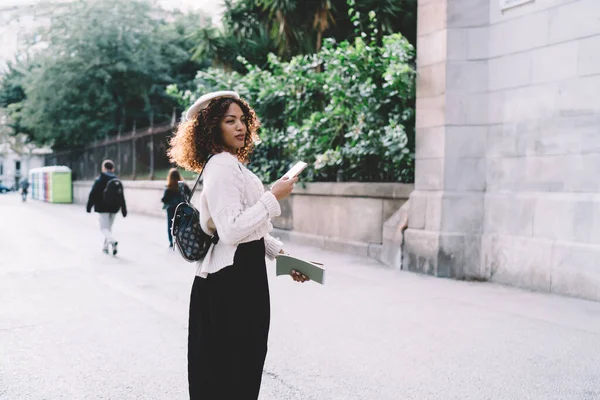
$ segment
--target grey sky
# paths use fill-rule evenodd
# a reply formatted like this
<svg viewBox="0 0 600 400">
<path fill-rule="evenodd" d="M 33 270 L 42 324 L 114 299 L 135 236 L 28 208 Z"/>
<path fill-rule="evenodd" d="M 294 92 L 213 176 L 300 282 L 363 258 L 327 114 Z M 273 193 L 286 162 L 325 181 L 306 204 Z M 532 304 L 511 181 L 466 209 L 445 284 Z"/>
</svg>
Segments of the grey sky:
<svg viewBox="0 0 600 400">
<path fill-rule="evenodd" d="M 13 59 L 14 55 L 18 51 L 19 35 L 23 32 L 34 27 L 38 24 L 33 16 L 25 15 L 16 20 L 13 17 L 13 12 L 15 8 L 28 6 L 48 1 L 49 0 L 0 0 L 0 71 L 3 70 L 7 61 Z M 221 17 L 223 10 L 223 0 L 151 0 L 154 2 L 167 9 L 179 9 L 183 11 L 196 10 L 202 11 L 206 14 L 212 17 L 213 22 L 218 23 Z M 51 2 L 68 2 L 73 0 L 51 0 Z"/>
<path fill-rule="evenodd" d="M 218 19 L 219 15 L 222 11 L 222 0 L 154 0 L 166 8 L 178 8 L 184 10 L 184 11 L 189 9 L 202 10 Z M 20 6 L 38 3 L 42 0 L 0 0 L 0 9 L 7 7 Z"/>
</svg>

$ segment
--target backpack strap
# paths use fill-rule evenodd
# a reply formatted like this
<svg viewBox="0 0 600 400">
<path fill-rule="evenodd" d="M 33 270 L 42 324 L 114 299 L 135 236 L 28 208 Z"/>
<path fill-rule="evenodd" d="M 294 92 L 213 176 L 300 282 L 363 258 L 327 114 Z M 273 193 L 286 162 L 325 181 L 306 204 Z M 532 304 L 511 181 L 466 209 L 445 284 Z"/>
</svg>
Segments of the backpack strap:
<svg viewBox="0 0 600 400">
<path fill-rule="evenodd" d="M 204 171 L 209 161 L 213 156 L 213 154 L 211 154 L 207 159 L 207 160 L 195 183 L 192 190 L 191 191 L 188 202 L 191 202 L 191 200 L 200 181 Z"/>
</svg>

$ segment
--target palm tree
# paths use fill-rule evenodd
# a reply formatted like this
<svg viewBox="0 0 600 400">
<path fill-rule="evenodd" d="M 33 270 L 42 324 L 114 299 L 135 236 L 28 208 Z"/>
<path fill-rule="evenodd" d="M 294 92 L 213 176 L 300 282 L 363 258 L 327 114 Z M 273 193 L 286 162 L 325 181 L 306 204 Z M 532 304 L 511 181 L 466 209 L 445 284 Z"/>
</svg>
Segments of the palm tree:
<svg viewBox="0 0 600 400">
<path fill-rule="evenodd" d="M 339 41 L 351 38 L 355 35 L 355 28 L 348 14 L 349 7 L 346 0 L 225 0 L 225 12 L 222 20 L 224 28 L 220 31 L 214 28 L 204 28 L 194 36 L 197 44 L 195 48 L 195 57 L 207 56 L 223 66 L 228 66 L 242 72 L 244 68 L 236 60 L 237 56 L 241 55 L 253 64 L 263 67 L 266 63 L 268 52 L 273 52 L 286 59 L 298 54 L 308 54 L 320 51 L 323 38 L 331 37 Z M 370 25 L 368 11 L 374 11 L 378 17 L 375 23 L 378 42 L 385 33 L 400 32 L 414 44 L 416 37 L 416 0 L 359 0 L 354 8 L 360 12 L 359 26 L 363 29 Z"/>
<path fill-rule="evenodd" d="M 298 50 L 304 47 L 302 41 L 308 36 L 314 40 L 314 46 L 307 46 L 313 51 L 319 52 L 324 33 L 336 22 L 333 15 L 335 8 L 332 0 L 305 0 L 301 2 L 297 0 L 257 0 L 256 3 L 269 13 L 272 22 L 271 36 L 278 46 L 280 55 L 287 51 L 294 53 L 294 50 Z"/>
</svg>

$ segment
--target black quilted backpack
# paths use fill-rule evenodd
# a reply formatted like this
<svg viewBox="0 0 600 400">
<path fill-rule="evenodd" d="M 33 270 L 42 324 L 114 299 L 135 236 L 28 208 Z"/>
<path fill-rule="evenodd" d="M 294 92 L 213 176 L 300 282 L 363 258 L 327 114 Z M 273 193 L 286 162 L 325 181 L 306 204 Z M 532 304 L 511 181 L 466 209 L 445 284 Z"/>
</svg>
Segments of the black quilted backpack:
<svg viewBox="0 0 600 400">
<path fill-rule="evenodd" d="M 184 200 L 176 207 L 172 223 L 172 234 L 175 244 L 174 248 L 177 247 L 182 256 L 186 261 L 195 262 L 204 259 L 212 243 L 216 244 L 219 239 L 217 233 L 213 236 L 206 234 L 201 228 L 199 219 L 200 215 L 198 210 L 191 204 L 191 200 L 203 174 L 201 172 L 196 182 L 189 196 L 189 197 L 182 193 Z M 207 161 L 206 165 L 212 156 L 210 156 Z M 180 184 L 180 191 L 182 186 Z"/>
</svg>

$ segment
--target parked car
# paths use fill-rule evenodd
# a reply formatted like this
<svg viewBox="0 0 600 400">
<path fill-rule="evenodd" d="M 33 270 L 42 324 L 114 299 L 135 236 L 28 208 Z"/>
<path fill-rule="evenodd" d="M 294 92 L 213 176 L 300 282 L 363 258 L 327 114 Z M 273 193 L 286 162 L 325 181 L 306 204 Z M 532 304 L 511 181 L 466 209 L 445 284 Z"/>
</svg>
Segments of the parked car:
<svg viewBox="0 0 600 400">
<path fill-rule="evenodd" d="M 0 193 L 4 193 L 12 191 L 10 190 L 12 189 L 2 184 L 0 184 Z"/>
</svg>

